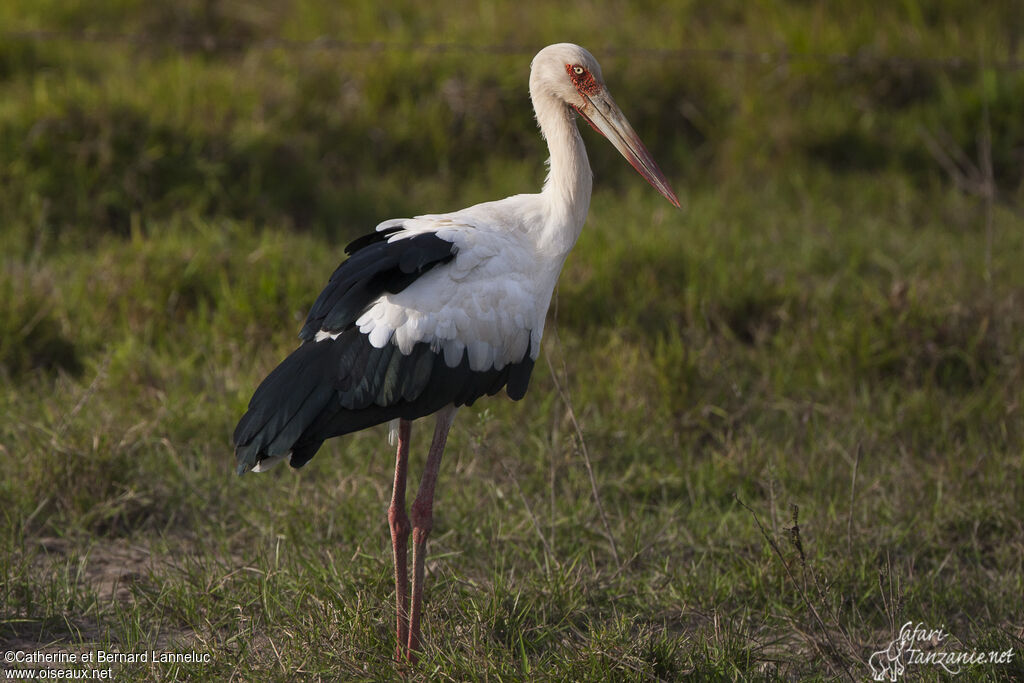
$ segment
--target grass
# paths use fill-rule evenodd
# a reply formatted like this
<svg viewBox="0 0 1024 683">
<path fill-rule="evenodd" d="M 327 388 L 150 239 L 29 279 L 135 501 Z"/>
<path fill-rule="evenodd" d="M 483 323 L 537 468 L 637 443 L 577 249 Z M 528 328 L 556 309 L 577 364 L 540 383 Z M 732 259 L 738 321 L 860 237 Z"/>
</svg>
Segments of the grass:
<svg viewBox="0 0 1024 683">
<path fill-rule="evenodd" d="M 330 442 L 305 469 L 234 478 L 229 436 L 257 382 L 292 348 L 303 316 L 350 239 L 384 218 L 443 210 L 538 187 L 544 154 L 525 96 L 528 60 L 535 47 L 566 38 L 591 46 L 617 99 L 678 189 L 685 210 L 675 213 L 597 136 L 584 130 L 597 180 L 589 223 L 563 274 L 529 395 L 522 403 L 492 398 L 460 412 L 442 470 L 429 557 L 424 657 L 411 678 L 465 680 L 864 679 L 869 661 L 909 620 L 952 633 L 946 650 L 1015 650 L 1010 664 L 972 666 L 971 678 L 1007 680 L 1023 677 L 1024 511 L 1024 221 L 1021 216 L 1024 74 L 995 66 L 1011 57 L 1021 16 L 995 3 L 913 2 L 841 8 L 785 3 L 585 5 L 569 21 L 556 8 L 456 2 L 434 13 L 409 3 L 331 11 L 316 3 L 190 2 L 156 5 L 126 0 L 114 3 L 11 2 L 0 8 L 4 31 L 86 30 L 143 37 L 137 40 L 0 39 L 0 415 L 0 651 L 207 652 L 206 663 L 115 665 L 117 680 L 393 679 L 393 590 L 386 516 L 393 459 L 382 428 Z M 635 46 L 866 55 L 853 63 L 681 60 L 612 50 Z M 512 46 L 510 52 L 315 49 L 272 40 L 308 41 L 323 34 L 342 40 Z M 870 60 L 890 53 L 906 57 L 968 56 L 975 68 Z M 922 664 L 906 675 L 939 681 L 940 671 Z M 412 453 L 424 453 L 430 429 L 420 424 Z M 954 174 L 980 178 L 992 201 Z"/>
</svg>

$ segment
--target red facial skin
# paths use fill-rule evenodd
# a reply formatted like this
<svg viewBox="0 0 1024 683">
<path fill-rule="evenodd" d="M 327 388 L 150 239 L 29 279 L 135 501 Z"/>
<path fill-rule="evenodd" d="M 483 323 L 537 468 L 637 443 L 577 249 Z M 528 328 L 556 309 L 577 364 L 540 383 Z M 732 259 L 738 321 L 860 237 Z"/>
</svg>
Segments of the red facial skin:
<svg viewBox="0 0 1024 683">
<path fill-rule="evenodd" d="M 579 93 L 585 97 L 596 94 L 602 89 L 601 85 L 588 70 L 583 69 L 582 73 L 576 73 L 575 69 L 580 68 L 578 65 L 566 64 L 565 68 L 573 84 Z M 597 132 L 602 133 L 576 105 L 572 105 L 577 112 Z"/>
<path fill-rule="evenodd" d="M 577 65 L 566 64 L 565 68 L 572 82 L 578 91 L 584 95 L 595 95 L 602 89 L 601 85 L 588 70 L 583 69 L 582 73 L 576 73 L 575 68 L 581 68 Z"/>
</svg>

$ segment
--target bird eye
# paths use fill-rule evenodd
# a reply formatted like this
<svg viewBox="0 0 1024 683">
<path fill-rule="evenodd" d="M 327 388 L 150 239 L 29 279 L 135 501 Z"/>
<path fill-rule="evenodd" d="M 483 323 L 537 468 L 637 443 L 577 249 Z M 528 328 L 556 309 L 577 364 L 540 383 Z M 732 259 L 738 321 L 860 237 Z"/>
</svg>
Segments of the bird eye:
<svg viewBox="0 0 1024 683">
<path fill-rule="evenodd" d="M 574 73 L 578 75 L 582 75 L 583 74 L 585 70 L 582 66 L 576 65 L 573 68 Z"/>
</svg>

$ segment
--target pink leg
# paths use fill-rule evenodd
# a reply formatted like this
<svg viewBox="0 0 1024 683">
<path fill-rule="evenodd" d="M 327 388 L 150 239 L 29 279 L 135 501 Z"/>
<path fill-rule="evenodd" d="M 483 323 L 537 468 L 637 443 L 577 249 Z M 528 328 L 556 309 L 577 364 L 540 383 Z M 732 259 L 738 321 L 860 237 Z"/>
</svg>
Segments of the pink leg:
<svg viewBox="0 0 1024 683">
<path fill-rule="evenodd" d="M 417 496 L 411 507 L 413 544 L 413 566 L 412 599 L 409 629 L 408 653 L 410 661 L 415 661 L 415 654 L 420 645 L 420 626 L 422 607 L 426 542 L 432 527 L 432 512 L 434 493 L 440 465 L 448 434 L 457 409 L 451 405 L 438 412 L 435 431 Z"/>
<path fill-rule="evenodd" d="M 409 629 L 408 595 L 409 589 L 407 551 L 408 538 L 411 528 L 405 507 L 405 498 L 409 444 L 411 432 L 411 422 L 403 419 L 399 421 L 398 438 L 393 494 L 388 513 L 393 548 L 395 575 L 397 625 L 396 629 L 397 639 L 396 658 L 401 660 L 405 654 Z"/>
</svg>

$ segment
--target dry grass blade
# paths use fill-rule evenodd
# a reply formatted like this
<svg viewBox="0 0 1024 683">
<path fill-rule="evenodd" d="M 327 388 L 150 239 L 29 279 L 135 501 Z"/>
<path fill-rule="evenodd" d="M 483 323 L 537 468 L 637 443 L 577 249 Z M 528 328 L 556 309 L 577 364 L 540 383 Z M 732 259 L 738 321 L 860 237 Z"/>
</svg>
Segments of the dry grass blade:
<svg viewBox="0 0 1024 683">
<path fill-rule="evenodd" d="M 605 537 L 608 542 L 617 570 L 622 566 L 615 539 L 602 503 L 596 478 L 593 469 L 587 444 L 581 427 L 577 419 L 569 390 L 560 379 L 555 369 L 549 354 L 545 352 L 545 357 L 553 383 L 565 407 L 569 418 L 574 430 L 591 486 L 594 502 L 600 517 Z M 558 295 L 557 288 L 553 298 L 551 334 L 554 338 L 554 345 L 562 362 L 562 377 L 568 378 L 568 370 L 566 366 L 560 340 L 557 329 L 558 305 Z"/>
<path fill-rule="evenodd" d="M 738 495 L 734 495 L 735 500 L 750 513 L 763 538 L 768 542 L 800 596 L 802 601 L 813 617 L 829 647 L 822 654 L 827 655 L 830 660 L 837 664 L 851 681 L 857 680 L 853 675 L 843 655 L 837 645 L 830 629 L 826 625 L 814 603 L 810 600 L 804 585 L 794 576 L 779 547 L 761 523 L 757 515 Z M 805 560 L 796 517 L 797 509 L 794 504 L 793 509 L 794 526 L 790 529 L 790 536 L 800 556 L 801 564 L 805 564 Z M 808 642 L 817 650 L 821 651 L 820 645 L 817 638 L 808 638 Z M 837 623 L 836 626 L 841 629 L 841 625 Z"/>
</svg>

